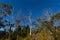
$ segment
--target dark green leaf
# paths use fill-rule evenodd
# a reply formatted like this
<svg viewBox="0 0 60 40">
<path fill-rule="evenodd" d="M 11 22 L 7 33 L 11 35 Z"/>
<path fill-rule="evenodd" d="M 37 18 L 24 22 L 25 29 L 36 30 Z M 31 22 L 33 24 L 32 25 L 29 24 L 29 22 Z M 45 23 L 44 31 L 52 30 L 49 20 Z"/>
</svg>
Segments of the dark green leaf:
<svg viewBox="0 0 60 40">
<path fill-rule="evenodd" d="M 6 8 L 11 9 L 12 9 L 12 6 L 9 4 L 7 4 Z"/>
<path fill-rule="evenodd" d="M 6 13 L 11 14 L 11 10 L 7 9 L 5 9 Z"/>
</svg>

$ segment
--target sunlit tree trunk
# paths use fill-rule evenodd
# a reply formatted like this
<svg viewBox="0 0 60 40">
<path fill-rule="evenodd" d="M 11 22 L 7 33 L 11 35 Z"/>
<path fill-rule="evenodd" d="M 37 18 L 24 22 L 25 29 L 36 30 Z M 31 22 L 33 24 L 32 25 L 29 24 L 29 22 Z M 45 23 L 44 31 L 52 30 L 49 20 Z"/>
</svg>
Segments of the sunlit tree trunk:
<svg viewBox="0 0 60 40">
<path fill-rule="evenodd" d="M 10 27 L 9 30 L 9 39 L 11 40 L 11 26 L 8 27 Z"/>
</svg>

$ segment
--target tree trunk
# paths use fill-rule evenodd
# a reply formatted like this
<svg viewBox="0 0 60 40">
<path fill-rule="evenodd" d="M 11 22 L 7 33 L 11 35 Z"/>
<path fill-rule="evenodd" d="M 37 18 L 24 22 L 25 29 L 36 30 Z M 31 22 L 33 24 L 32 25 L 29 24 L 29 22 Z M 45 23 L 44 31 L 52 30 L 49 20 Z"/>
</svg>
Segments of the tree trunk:
<svg viewBox="0 0 60 40">
<path fill-rule="evenodd" d="M 11 26 L 8 27 L 10 27 L 9 30 L 9 39 L 11 40 Z"/>
</svg>

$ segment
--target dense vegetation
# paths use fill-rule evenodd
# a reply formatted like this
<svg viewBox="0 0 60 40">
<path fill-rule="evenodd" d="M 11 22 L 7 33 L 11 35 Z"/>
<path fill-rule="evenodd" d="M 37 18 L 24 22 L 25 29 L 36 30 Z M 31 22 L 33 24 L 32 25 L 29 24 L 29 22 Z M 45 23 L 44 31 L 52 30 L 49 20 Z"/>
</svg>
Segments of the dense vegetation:
<svg viewBox="0 0 60 40">
<path fill-rule="evenodd" d="M 43 19 L 42 17 L 38 17 L 35 22 L 35 20 L 30 19 L 30 22 L 31 24 L 29 25 L 26 24 L 26 20 L 29 20 L 28 18 L 30 17 L 27 17 L 27 18 L 22 18 L 21 20 L 16 19 L 14 21 L 12 13 L 13 12 L 13 7 L 9 4 L 0 3 L 0 28 L 3 28 L 3 30 L 0 30 L 0 40 L 60 40 L 60 12 L 58 12 L 56 14 L 53 15 L 49 15 L 51 13 L 48 11 L 45 13 L 46 15 L 45 16 L 46 18 Z M 12 18 L 13 22 L 12 24 L 9 19 L 7 19 L 8 16 L 10 16 L 10 18 Z M 20 24 L 22 20 L 25 23 L 22 25 Z M 31 30 L 30 30 L 30 25 L 33 27 L 33 26 L 35 26 L 34 28 L 31 28 Z M 31 35 L 30 35 L 30 31 L 31 31 Z M 38 21 L 36 22 L 36 21 Z"/>
</svg>

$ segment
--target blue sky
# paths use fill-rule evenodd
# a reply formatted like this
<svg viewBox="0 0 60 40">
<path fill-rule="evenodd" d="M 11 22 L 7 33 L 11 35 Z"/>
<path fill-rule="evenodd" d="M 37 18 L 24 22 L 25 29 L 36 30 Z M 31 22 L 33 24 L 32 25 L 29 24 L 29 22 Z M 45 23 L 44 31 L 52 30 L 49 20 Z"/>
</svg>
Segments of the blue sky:
<svg viewBox="0 0 60 40">
<path fill-rule="evenodd" d="M 18 16 L 21 16 L 18 14 L 19 11 L 22 10 L 24 16 L 29 15 L 29 11 L 31 11 L 32 12 L 32 18 L 35 18 L 39 16 L 43 16 L 43 10 L 45 10 L 45 9 L 49 9 L 49 8 L 52 9 L 52 11 L 53 13 L 56 13 L 57 11 L 60 10 L 60 0 L 0 0 L 0 2 L 6 3 L 6 4 L 11 4 L 14 7 L 14 13 L 13 13 L 15 18 L 18 18 Z M 18 15 L 18 16 L 17 15 Z M 17 17 L 16 16 L 17 16 Z M 10 19 L 10 18 L 9 19 Z"/>
<path fill-rule="evenodd" d="M 5 2 L 3 3 L 11 4 L 14 8 L 14 15 L 15 17 L 19 10 L 22 10 L 24 14 L 24 15 L 28 15 L 30 10 L 31 12 L 32 10 L 32 17 L 42 16 L 43 14 L 42 13 L 44 9 L 49 9 L 50 7 L 53 11 L 54 12 L 58 12 L 56 11 L 60 10 L 60 0 L 0 0 L 0 2 Z"/>
<path fill-rule="evenodd" d="M 0 0 L 0 2 L 6 3 L 7 4 L 11 4 L 14 8 L 14 14 L 13 12 L 15 19 L 17 14 L 20 15 L 18 13 L 21 9 L 22 11 L 24 15 L 24 16 L 29 15 L 29 11 L 33 12 L 32 13 L 32 18 L 35 18 L 39 16 L 43 16 L 43 10 L 46 9 L 50 9 L 48 8 L 52 9 L 52 12 L 55 13 L 59 10 L 60 10 L 60 0 Z"/>
</svg>

